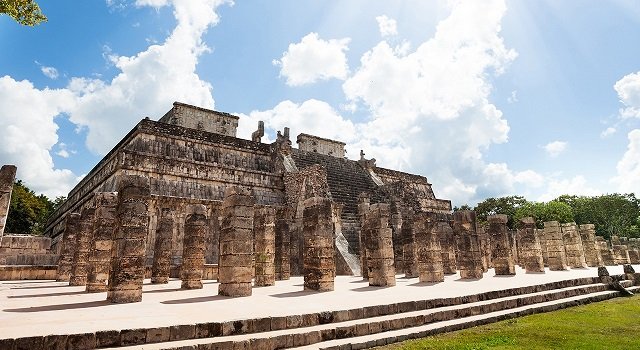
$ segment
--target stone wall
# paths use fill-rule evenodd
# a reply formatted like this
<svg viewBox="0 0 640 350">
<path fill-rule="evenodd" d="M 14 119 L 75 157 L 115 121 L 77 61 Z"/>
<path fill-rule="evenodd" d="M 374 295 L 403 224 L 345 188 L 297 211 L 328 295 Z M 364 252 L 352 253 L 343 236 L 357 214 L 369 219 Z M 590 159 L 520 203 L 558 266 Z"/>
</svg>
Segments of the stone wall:
<svg viewBox="0 0 640 350">
<path fill-rule="evenodd" d="M 327 139 L 303 133 L 298 135 L 297 140 L 298 148 L 303 151 L 312 152 L 318 153 L 335 157 L 342 158 L 345 156 L 345 151 L 344 149 L 345 143 L 339 141 Z"/>
<path fill-rule="evenodd" d="M 0 265 L 57 265 L 58 255 L 50 250 L 51 246 L 51 238 L 41 236 L 19 235 L 15 235 L 11 234 L 0 237 Z"/>
<path fill-rule="evenodd" d="M 185 127 L 235 137 L 238 124 L 239 117 L 226 113 L 203 108 L 178 102 L 173 102 L 173 108 L 166 113 L 159 121 L 164 123 L 182 126 Z"/>
</svg>

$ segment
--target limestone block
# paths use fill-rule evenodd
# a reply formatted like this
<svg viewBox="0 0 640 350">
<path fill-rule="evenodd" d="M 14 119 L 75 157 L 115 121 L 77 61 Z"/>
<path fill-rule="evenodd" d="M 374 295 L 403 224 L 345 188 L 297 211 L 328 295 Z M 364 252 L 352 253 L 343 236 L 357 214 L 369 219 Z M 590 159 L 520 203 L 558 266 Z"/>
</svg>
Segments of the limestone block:
<svg viewBox="0 0 640 350">
<path fill-rule="evenodd" d="M 275 270 L 275 280 L 286 280 L 290 279 L 290 237 L 289 226 L 286 215 L 287 211 L 285 207 L 278 207 L 276 210 L 275 235 L 275 256 L 274 260 Z"/>
<path fill-rule="evenodd" d="M 614 257 L 614 261 L 616 265 L 630 264 L 630 258 L 628 252 L 627 246 L 622 244 L 617 244 L 619 245 L 613 245 L 612 248 Z"/>
<path fill-rule="evenodd" d="M 419 281 L 431 283 L 444 281 L 444 274 L 440 241 L 437 228 L 438 222 L 437 217 L 435 213 L 419 213 L 414 216 L 413 231 L 415 234 L 415 240 L 417 248 L 417 255 L 419 275 Z"/>
<path fill-rule="evenodd" d="M 3 165 L 0 169 L 0 237 L 3 236 L 10 205 L 13 186 L 15 179 L 17 169 L 15 165 Z"/>
<path fill-rule="evenodd" d="M 115 235 L 116 225 L 116 215 L 115 211 L 117 202 L 117 193 L 111 192 L 103 192 L 94 194 L 94 201 L 96 205 L 95 214 L 95 223 L 91 242 L 87 276 L 86 292 L 103 292 L 107 291 L 107 285 L 112 253 L 113 239 Z"/>
<path fill-rule="evenodd" d="M 542 248 L 538 235 L 538 231 L 535 227 L 535 220 L 531 217 L 526 217 L 521 219 L 519 223 L 518 234 L 521 247 L 521 251 L 520 262 L 525 269 L 527 273 L 544 272 L 544 262 Z"/>
<path fill-rule="evenodd" d="M 474 211 L 458 211 L 453 214 L 454 224 L 453 229 L 456 239 L 456 243 L 458 254 L 457 262 L 460 273 L 462 279 L 478 279 L 483 277 L 482 255 L 479 244 L 478 236 L 476 230 L 476 216 Z"/>
<path fill-rule="evenodd" d="M 182 289 L 200 289 L 203 287 L 202 282 L 203 273 L 205 262 L 205 238 L 209 231 L 209 227 L 207 217 L 207 207 L 201 204 L 187 205 L 184 232 L 182 262 L 181 271 Z"/>
<path fill-rule="evenodd" d="M 560 224 L 556 221 L 544 222 L 544 234 L 546 239 L 549 269 L 552 271 L 556 271 L 567 270 L 568 267 L 566 259 L 564 243 Z"/>
<path fill-rule="evenodd" d="M 489 224 L 488 233 L 490 236 L 492 256 L 492 260 L 496 275 L 515 275 L 515 266 L 513 256 L 513 251 L 510 242 L 510 237 L 508 233 L 507 226 L 508 216 L 503 214 L 489 215 L 487 218 Z"/>
<path fill-rule="evenodd" d="M 91 243 L 93 232 L 95 207 L 91 206 L 82 209 L 80 219 L 78 223 L 78 230 L 76 236 L 76 242 L 70 279 L 69 281 L 69 285 L 74 286 L 85 286 L 87 281 L 88 266 Z"/>
<path fill-rule="evenodd" d="M 276 212 L 275 208 L 269 207 L 265 207 L 256 210 L 254 218 L 254 231 L 255 277 L 254 286 L 270 286 L 275 284 L 275 258 Z"/>
<path fill-rule="evenodd" d="M 392 238 L 392 231 L 389 225 L 389 204 L 374 204 L 367 207 L 367 211 L 364 215 L 361 230 L 361 239 L 364 244 L 361 248 L 361 254 L 364 254 L 366 261 L 366 265 L 362 268 L 367 270 L 366 275 L 369 281 L 369 286 L 395 286 L 396 282 L 395 278 L 394 257 Z"/>
<path fill-rule="evenodd" d="M 567 265 L 572 268 L 586 268 L 587 264 L 585 259 L 584 250 L 581 237 L 576 227 L 576 223 L 566 223 L 561 226 L 563 235 L 563 239 L 565 247 L 565 251 L 567 260 Z"/>
<path fill-rule="evenodd" d="M 334 254 L 332 213 L 331 200 L 323 197 L 312 197 L 304 200 L 303 221 L 303 264 L 304 286 L 304 290 L 330 291 L 334 289 L 335 267 Z M 319 248 L 329 248 L 324 250 Z"/>
<path fill-rule="evenodd" d="M 595 236 L 595 226 L 592 224 L 583 224 L 578 227 L 583 246 L 584 253 L 585 259 L 587 266 L 592 267 L 602 266 L 602 257 L 600 251 L 596 245 Z"/>
<path fill-rule="evenodd" d="M 65 218 L 65 226 L 62 238 L 61 237 L 62 249 L 58 264 L 57 275 L 57 281 L 61 281 L 68 282 L 70 278 L 76 246 L 76 235 L 78 231 L 78 226 L 80 219 L 80 213 L 70 213 Z"/>
<path fill-rule="evenodd" d="M 406 214 L 402 216 L 401 232 L 403 251 L 403 265 L 405 276 L 405 278 L 414 278 L 419 276 L 417 256 L 417 247 L 415 241 L 415 234 L 412 227 L 413 219 L 413 214 Z"/>
<path fill-rule="evenodd" d="M 440 215 L 435 229 L 436 229 L 440 242 L 441 251 L 442 257 L 443 271 L 445 275 L 456 274 L 456 244 L 452 227 L 448 223 L 448 219 L 442 215 Z"/>
<path fill-rule="evenodd" d="M 152 268 L 151 281 L 154 284 L 164 284 L 168 283 L 170 277 L 170 273 L 172 249 L 172 241 L 174 221 L 174 210 L 170 207 L 163 207 L 159 209 L 158 222 L 156 228 L 156 234 L 154 248 Z"/>
</svg>

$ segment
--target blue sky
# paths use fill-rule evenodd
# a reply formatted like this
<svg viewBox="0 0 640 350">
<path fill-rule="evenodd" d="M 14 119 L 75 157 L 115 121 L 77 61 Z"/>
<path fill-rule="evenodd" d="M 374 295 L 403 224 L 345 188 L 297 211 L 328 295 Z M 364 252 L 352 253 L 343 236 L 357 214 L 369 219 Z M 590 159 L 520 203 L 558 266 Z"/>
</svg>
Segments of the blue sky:
<svg viewBox="0 0 640 350">
<path fill-rule="evenodd" d="M 453 200 L 454 205 L 472 204 L 487 197 L 518 194 L 533 200 L 550 200 L 562 194 L 592 195 L 617 192 L 640 192 L 640 5 L 635 1 L 320 1 L 126 0 L 89 1 L 41 0 L 40 5 L 50 21 L 34 28 L 20 26 L 6 16 L 0 16 L 0 127 L 0 163 L 18 164 L 18 176 L 33 189 L 50 196 L 65 195 L 142 117 L 160 118 L 176 100 L 241 115 L 239 136 L 247 139 L 259 120 L 265 121 L 268 141 L 285 126 L 291 127 L 293 135 L 304 132 L 346 141 L 349 158 L 356 159 L 361 148 L 381 166 L 422 174 L 432 182 L 436 196 Z"/>
</svg>

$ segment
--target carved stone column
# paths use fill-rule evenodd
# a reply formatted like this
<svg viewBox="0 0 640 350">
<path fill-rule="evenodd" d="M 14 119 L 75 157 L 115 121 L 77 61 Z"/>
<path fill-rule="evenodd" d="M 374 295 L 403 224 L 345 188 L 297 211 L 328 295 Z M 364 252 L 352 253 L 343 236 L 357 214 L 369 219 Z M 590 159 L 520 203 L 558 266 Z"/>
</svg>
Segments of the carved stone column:
<svg viewBox="0 0 640 350">
<path fill-rule="evenodd" d="M 453 214 L 454 223 L 453 230 L 457 238 L 458 258 L 458 266 L 460 273 L 462 279 L 478 279 L 483 277 L 482 254 L 480 250 L 479 242 L 476 230 L 476 216 L 474 211 L 458 211 Z"/>
<path fill-rule="evenodd" d="M 365 255 L 366 261 L 363 270 L 367 270 L 366 274 L 369 282 L 369 286 L 395 286 L 396 282 L 395 277 L 394 259 L 392 237 L 392 230 L 389 225 L 390 213 L 388 204 L 381 203 L 370 205 L 363 218 L 363 223 L 361 229 L 361 241 L 364 242 L 360 252 Z"/>
<path fill-rule="evenodd" d="M 520 220 L 518 230 L 521 248 L 521 254 L 520 261 L 527 273 L 544 272 L 544 264 L 541 245 L 538 237 L 534 219 L 531 217 L 525 217 Z"/>
<path fill-rule="evenodd" d="M 587 266 L 585 259 L 584 251 L 581 238 L 576 228 L 576 223 L 566 223 L 562 225 L 563 238 L 565 247 L 565 251 L 567 258 L 567 265 L 572 268 L 586 268 Z"/>
<path fill-rule="evenodd" d="M 304 287 L 305 290 L 327 291 L 332 291 L 334 287 L 335 270 L 332 216 L 331 200 L 323 197 L 312 197 L 304 200 L 303 223 L 303 236 L 304 240 L 303 249 L 304 257 L 303 261 Z"/>
<path fill-rule="evenodd" d="M 359 242 L 360 250 L 361 274 L 364 280 L 369 278 L 368 274 L 366 250 L 364 233 L 365 217 L 369 210 L 370 205 L 370 201 L 369 197 L 366 193 L 362 193 L 359 197 L 358 208 L 358 212 L 360 228 Z M 393 244 L 392 247 L 393 250 Z"/>
<path fill-rule="evenodd" d="M 536 227 L 536 236 L 539 238 L 541 247 L 543 260 L 545 267 L 548 266 L 548 253 L 547 249 L 546 238 L 544 234 L 544 230 L 542 229 L 537 229 Z"/>
<path fill-rule="evenodd" d="M 557 221 L 544 222 L 544 233 L 547 245 L 548 259 L 549 269 L 552 271 L 558 271 L 567 270 L 568 266 L 567 266 L 564 243 L 560 226 Z"/>
<path fill-rule="evenodd" d="M 201 204 L 194 204 L 186 206 L 186 215 L 184 229 L 183 249 L 181 270 L 182 289 L 200 289 L 203 287 L 202 280 L 205 262 L 205 238 L 209 231 L 207 216 L 207 207 Z"/>
<path fill-rule="evenodd" d="M 600 252 L 602 259 L 602 266 L 614 266 L 616 265 L 613 252 L 608 246 L 607 242 L 604 238 L 600 236 L 596 236 L 595 239 L 596 244 Z"/>
<path fill-rule="evenodd" d="M 614 261 L 616 265 L 630 264 L 630 260 L 627 247 L 628 246 L 620 244 L 618 245 L 613 245 L 612 248 L 614 257 Z"/>
<path fill-rule="evenodd" d="M 172 243 L 174 220 L 174 210 L 169 207 L 163 207 L 159 209 L 158 221 L 156 231 L 152 268 L 151 283 L 156 284 L 165 284 L 169 282 L 170 274 L 172 251 Z"/>
<path fill-rule="evenodd" d="M 276 210 L 275 235 L 275 280 L 290 280 L 290 236 L 289 227 L 286 214 L 287 210 L 285 207 L 278 207 Z"/>
<path fill-rule="evenodd" d="M 419 213 L 414 216 L 413 227 L 417 249 L 417 256 L 419 276 L 419 281 L 431 283 L 444 281 L 444 275 L 440 242 L 437 229 L 438 221 L 435 213 Z"/>
<path fill-rule="evenodd" d="M 225 191 L 223 203 L 223 217 L 220 234 L 219 287 L 219 295 L 235 297 L 250 296 L 252 292 L 253 258 L 253 229 L 254 207 L 255 200 L 248 189 L 230 185 Z"/>
<path fill-rule="evenodd" d="M 275 284 L 275 268 L 274 264 L 275 258 L 275 220 L 276 212 L 274 208 L 270 207 L 266 207 L 255 210 L 254 221 L 254 243 L 255 265 L 255 273 L 254 286 L 271 286 Z"/>
<path fill-rule="evenodd" d="M 415 234 L 412 228 L 414 213 L 402 215 L 402 220 L 401 233 L 403 240 L 403 262 L 405 278 L 414 278 L 419 276 L 417 257 L 417 247 L 415 243 Z"/>
<path fill-rule="evenodd" d="M 90 250 L 95 220 L 95 208 L 94 206 L 82 208 L 80 219 L 78 225 L 78 230 L 76 236 L 76 242 L 73 261 L 69 283 L 70 286 L 85 286 L 87 281 L 88 267 Z"/>
<path fill-rule="evenodd" d="M 60 240 L 61 244 L 62 244 L 60 257 L 58 262 L 57 273 L 57 281 L 69 282 L 70 277 L 73 264 L 73 258 L 75 254 L 76 240 L 76 235 L 78 231 L 78 226 L 80 219 L 80 213 L 68 213 L 65 218 L 65 224 L 64 231 Z"/>
<path fill-rule="evenodd" d="M 0 169 L 0 237 L 3 236 L 11 200 L 11 196 L 16 174 L 17 169 L 15 165 L 3 165 Z"/>
<path fill-rule="evenodd" d="M 488 233 L 490 236 L 492 256 L 492 260 L 496 276 L 497 275 L 515 275 L 515 266 L 513 256 L 513 251 L 510 242 L 510 236 L 508 232 L 507 225 L 508 218 L 507 215 L 501 214 L 487 216 L 487 219 L 489 224 Z"/>
<path fill-rule="evenodd" d="M 90 251 L 88 270 L 86 288 L 86 292 L 106 292 L 111 261 L 112 249 L 116 228 L 116 215 L 117 193 L 111 192 L 99 192 L 94 195 L 94 201 L 96 206 L 95 213 L 95 224 L 92 237 Z"/>
<path fill-rule="evenodd" d="M 591 224 L 584 224 L 579 226 L 579 231 L 581 238 L 583 246 L 586 264 L 590 267 L 595 267 L 602 266 L 602 257 L 599 250 L 596 245 L 595 238 L 595 225 Z"/>
<path fill-rule="evenodd" d="M 440 217 L 436 227 L 437 233 L 440 240 L 441 251 L 442 257 L 443 271 L 445 275 L 455 274 L 457 272 L 456 267 L 456 255 L 455 240 L 453 230 L 449 224 L 449 220 L 445 217 Z"/>
<path fill-rule="evenodd" d="M 116 208 L 117 228 L 114 240 L 114 252 L 112 256 L 107 298 L 111 303 L 129 303 L 142 301 L 142 289 L 145 271 L 145 244 L 149 222 L 149 213 L 150 185 L 149 180 L 146 176 L 130 175 L 122 175 L 118 180 L 117 188 L 118 200 Z"/>
</svg>

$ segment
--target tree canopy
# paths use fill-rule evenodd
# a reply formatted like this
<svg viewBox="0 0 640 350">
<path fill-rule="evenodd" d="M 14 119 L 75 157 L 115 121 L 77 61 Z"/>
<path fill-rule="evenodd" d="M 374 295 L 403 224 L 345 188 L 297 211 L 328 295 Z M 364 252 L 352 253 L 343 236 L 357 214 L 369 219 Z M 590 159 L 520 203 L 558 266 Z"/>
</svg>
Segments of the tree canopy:
<svg viewBox="0 0 640 350">
<path fill-rule="evenodd" d="M 5 231 L 9 233 L 30 234 L 42 234 L 49 216 L 64 201 L 64 197 L 59 197 L 52 201 L 44 195 L 37 195 L 19 180 L 14 183 L 11 200 Z"/>
<path fill-rule="evenodd" d="M 19 23 L 28 26 L 34 26 L 47 21 L 47 17 L 42 12 L 38 4 L 33 0 L 0 0 L 0 14 L 7 14 Z"/>
</svg>

